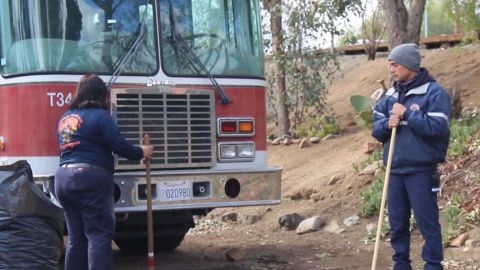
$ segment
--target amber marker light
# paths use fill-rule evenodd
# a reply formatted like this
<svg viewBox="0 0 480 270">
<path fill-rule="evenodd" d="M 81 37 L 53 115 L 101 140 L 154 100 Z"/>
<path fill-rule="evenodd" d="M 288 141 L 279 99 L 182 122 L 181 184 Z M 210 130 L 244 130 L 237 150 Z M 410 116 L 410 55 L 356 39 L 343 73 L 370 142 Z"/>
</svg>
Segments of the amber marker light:
<svg viewBox="0 0 480 270">
<path fill-rule="evenodd" d="M 254 127 L 253 121 L 249 121 L 251 120 L 247 121 L 240 121 L 239 124 L 239 132 L 242 133 L 253 133 Z"/>
<path fill-rule="evenodd" d="M 0 137 L 0 150 L 4 150 L 6 145 L 6 141 L 5 137 L 1 136 Z"/>
</svg>

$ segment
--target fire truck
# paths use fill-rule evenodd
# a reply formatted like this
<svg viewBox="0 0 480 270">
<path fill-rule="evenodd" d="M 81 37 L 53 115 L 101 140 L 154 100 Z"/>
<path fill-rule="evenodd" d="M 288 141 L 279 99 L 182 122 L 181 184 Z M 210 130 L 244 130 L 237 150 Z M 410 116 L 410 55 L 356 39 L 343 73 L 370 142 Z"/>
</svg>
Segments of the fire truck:
<svg viewBox="0 0 480 270">
<path fill-rule="evenodd" d="M 154 152 L 151 162 L 152 195 L 155 250 L 160 251 L 172 251 L 179 245 L 190 228 L 194 226 L 193 216 L 205 214 L 215 208 L 278 204 L 281 199 L 281 168 L 267 164 L 266 125 L 266 88 L 260 12 L 258 0 L 1 0 L 0 5 L 0 165 L 8 165 L 20 160 L 27 160 L 32 169 L 35 181 L 49 191 L 54 183 L 54 176 L 59 164 L 59 147 L 56 137 L 56 127 L 61 114 L 68 108 L 80 77 L 88 73 L 96 73 L 106 82 L 110 90 L 111 113 L 122 133 L 130 143 L 142 145 L 144 133 L 149 135 Z M 114 174 L 116 227 L 115 241 L 122 250 L 145 249 L 147 240 L 146 227 L 147 182 L 144 162 L 134 161 L 116 157 Z"/>
</svg>

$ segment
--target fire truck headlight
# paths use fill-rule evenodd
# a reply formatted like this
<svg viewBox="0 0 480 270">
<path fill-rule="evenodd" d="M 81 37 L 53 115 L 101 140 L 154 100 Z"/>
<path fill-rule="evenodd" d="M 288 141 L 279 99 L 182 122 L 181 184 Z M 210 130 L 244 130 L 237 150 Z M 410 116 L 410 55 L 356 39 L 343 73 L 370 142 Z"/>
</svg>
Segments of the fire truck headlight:
<svg viewBox="0 0 480 270">
<path fill-rule="evenodd" d="M 253 161 L 255 154 L 255 144 L 252 142 L 220 142 L 219 145 L 219 161 L 222 162 L 245 161 Z"/>
<path fill-rule="evenodd" d="M 252 144 L 240 144 L 242 145 L 238 145 L 238 157 L 241 158 L 253 158 L 254 156 L 254 145 Z"/>
<path fill-rule="evenodd" d="M 235 145 L 231 144 L 221 144 L 220 147 L 220 159 L 234 159 L 236 156 L 236 149 Z"/>
</svg>

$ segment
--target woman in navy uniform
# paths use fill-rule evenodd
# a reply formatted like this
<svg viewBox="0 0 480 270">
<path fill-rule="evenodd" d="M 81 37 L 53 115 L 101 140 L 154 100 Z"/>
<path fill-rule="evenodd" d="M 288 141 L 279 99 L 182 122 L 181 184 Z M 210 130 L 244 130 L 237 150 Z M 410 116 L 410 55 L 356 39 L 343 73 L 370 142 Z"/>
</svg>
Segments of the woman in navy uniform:
<svg viewBox="0 0 480 270">
<path fill-rule="evenodd" d="M 65 270 L 91 270 L 95 269 L 108 270 L 112 269 L 112 253 L 111 244 L 115 229 L 115 224 L 113 194 L 114 185 L 113 180 L 114 160 L 112 152 L 129 159 L 138 160 L 151 157 L 153 150 L 152 146 L 135 146 L 127 142 L 120 132 L 109 111 L 107 87 L 101 78 L 94 74 L 83 75 L 80 81 L 68 110 L 62 115 L 57 128 L 57 135 L 60 148 L 60 166 L 55 177 L 55 194 L 63 208 L 68 232 L 68 243 L 66 248 L 65 265 Z"/>
</svg>

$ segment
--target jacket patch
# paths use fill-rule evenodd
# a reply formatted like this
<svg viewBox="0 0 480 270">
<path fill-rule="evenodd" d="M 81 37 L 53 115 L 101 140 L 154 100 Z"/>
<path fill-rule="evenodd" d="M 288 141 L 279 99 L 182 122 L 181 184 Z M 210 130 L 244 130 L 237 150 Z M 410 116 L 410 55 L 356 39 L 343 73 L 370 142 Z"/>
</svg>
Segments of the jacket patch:
<svg viewBox="0 0 480 270">
<path fill-rule="evenodd" d="M 420 110 L 420 108 L 419 104 L 415 103 L 411 104 L 409 108 L 411 109 L 409 110 L 415 111 Z"/>
</svg>

